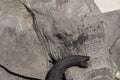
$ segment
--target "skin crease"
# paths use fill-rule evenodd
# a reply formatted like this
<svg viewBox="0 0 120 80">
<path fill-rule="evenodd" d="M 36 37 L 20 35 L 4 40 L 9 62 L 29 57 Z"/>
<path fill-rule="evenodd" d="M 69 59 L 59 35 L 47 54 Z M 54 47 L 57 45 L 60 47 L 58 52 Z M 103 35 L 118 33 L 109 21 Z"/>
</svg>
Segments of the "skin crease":
<svg viewBox="0 0 120 80">
<path fill-rule="evenodd" d="M 75 55 L 70 55 L 72 56 L 68 56 L 63 59 L 59 60 L 52 68 L 47 74 L 45 80 L 62 80 L 63 75 L 66 70 L 67 69 L 73 66 L 78 66 L 82 68 L 87 68 L 88 67 L 88 63 L 86 62 L 91 58 L 89 56 L 85 56 Z M 14 75 L 15 76 L 20 77 L 24 79 L 31 80 L 41 80 L 43 79 L 32 78 L 34 77 L 29 77 L 16 73 L 11 71 L 4 66 L 0 64 L 0 67 L 4 69 L 4 70 L 10 74 Z"/>
</svg>

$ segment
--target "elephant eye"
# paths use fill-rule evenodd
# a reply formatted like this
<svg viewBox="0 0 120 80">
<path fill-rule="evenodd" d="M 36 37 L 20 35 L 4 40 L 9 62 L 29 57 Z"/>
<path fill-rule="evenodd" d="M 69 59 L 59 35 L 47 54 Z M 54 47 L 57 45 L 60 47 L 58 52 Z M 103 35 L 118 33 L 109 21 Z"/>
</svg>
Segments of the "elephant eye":
<svg viewBox="0 0 120 80">
<path fill-rule="evenodd" d="M 60 33 L 54 35 L 60 40 L 64 39 L 64 36 Z"/>
</svg>

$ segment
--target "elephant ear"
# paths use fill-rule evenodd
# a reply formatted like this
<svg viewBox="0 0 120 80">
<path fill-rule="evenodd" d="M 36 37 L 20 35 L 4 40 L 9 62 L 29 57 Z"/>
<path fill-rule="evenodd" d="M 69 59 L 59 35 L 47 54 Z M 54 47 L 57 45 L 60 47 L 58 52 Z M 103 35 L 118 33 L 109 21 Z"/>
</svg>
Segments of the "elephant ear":
<svg viewBox="0 0 120 80">
<path fill-rule="evenodd" d="M 39 78 L 45 79 L 44 78 L 49 68 L 48 67 L 48 59 L 45 54 L 45 52 L 39 41 L 35 32 L 33 28 L 32 18 L 31 16 L 24 6 L 18 1 L 20 0 L 12 0 L 6 1 L 0 0 L 0 36 L 0 64 L 4 65 L 5 66 L 10 70 L 17 73 L 27 76 L 29 76 Z M 18 80 L 18 77 L 11 77 L 12 75 L 7 74 L 4 70 L 0 69 L 1 70 L 0 72 L 2 72 L 4 73 L 1 73 L 0 78 L 2 80 L 10 80 L 8 79 L 14 80 Z"/>
</svg>

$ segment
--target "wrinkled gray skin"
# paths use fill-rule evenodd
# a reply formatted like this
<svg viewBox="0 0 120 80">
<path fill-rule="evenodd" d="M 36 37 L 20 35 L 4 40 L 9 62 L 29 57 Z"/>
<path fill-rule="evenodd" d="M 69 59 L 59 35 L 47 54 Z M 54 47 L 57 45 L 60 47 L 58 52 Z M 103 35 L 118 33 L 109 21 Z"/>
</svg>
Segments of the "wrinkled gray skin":
<svg viewBox="0 0 120 80">
<path fill-rule="evenodd" d="M 113 44 L 109 43 L 106 42 L 108 41 L 110 36 L 109 34 L 109 28 L 107 31 L 106 26 L 107 26 L 105 20 L 103 20 L 103 16 L 99 16 L 97 15 L 101 13 L 99 12 L 101 11 L 93 10 L 98 8 L 92 6 L 93 2 L 94 1 L 72 0 L 38 0 L 40 1 L 34 0 L 35 1 L 29 0 L 22 0 L 22 2 L 26 7 L 33 17 L 34 28 L 38 36 L 40 41 L 43 45 L 43 46 L 48 53 L 47 53 L 52 60 L 55 61 L 59 60 L 60 59 L 65 57 L 63 56 L 66 56 L 74 54 L 84 55 L 88 55 L 92 57 L 91 62 L 91 67 L 83 72 L 81 69 L 81 74 L 86 74 L 86 75 L 87 76 L 82 79 L 85 80 L 90 80 L 88 79 L 97 80 L 104 80 L 102 79 L 109 80 L 113 80 L 116 70 L 116 66 L 113 61 L 110 57 L 109 52 L 109 46 Z M 73 71 L 72 70 L 68 70 L 68 74 L 73 73 Z M 91 72 L 91 74 L 87 74 L 88 72 Z M 70 76 L 66 74 L 68 77 L 69 78 Z M 116 34 L 118 32 L 117 30 Z M 113 41 L 115 40 L 113 39 L 112 39 Z"/>
<path fill-rule="evenodd" d="M 97 80 L 104 80 L 102 79 L 109 80 L 113 80 L 116 70 L 116 66 L 113 61 L 110 57 L 109 52 L 110 45 L 112 45 L 111 43 L 107 43 L 108 40 L 109 42 L 109 37 L 112 35 L 109 35 L 109 28 L 107 31 L 106 26 L 107 26 L 105 20 L 103 20 L 103 16 L 99 16 L 97 15 L 101 13 L 99 12 L 101 11 L 93 10 L 98 8 L 92 6 L 93 2 L 94 1 L 90 1 L 84 0 L 86 1 L 80 0 L 43 0 L 35 1 L 37 0 L 32 1 L 28 0 L 22 0 L 23 4 L 29 9 L 30 13 L 34 14 L 34 16 L 36 19 L 33 18 L 33 20 L 34 24 L 38 24 L 33 27 L 38 35 L 39 39 L 43 44 L 45 48 L 48 53 L 47 53 L 53 61 L 56 61 L 65 56 L 71 55 L 73 54 L 88 55 L 92 57 L 91 62 L 91 67 L 87 70 L 83 72 L 81 69 L 81 74 L 84 74 L 82 73 L 87 74 L 86 77 L 82 79 L 85 80 L 90 80 L 88 79 Z M 68 74 L 73 73 L 73 70 L 68 70 Z M 86 73 L 91 72 L 91 74 L 88 74 Z M 70 77 L 70 76 L 66 74 L 66 76 Z M 112 39 L 113 41 L 115 40 L 113 39 Z"/>
<path fill-rule="evenodd" d="M 42 1 L 42 0 L 35 2 L 37 1 L 22 0 L 22 1 L 30 12 L 32 14 L 34 14 L 35 19 L 33 19 L 33 22 L 34 28 L 41 42 L 42 43 L 43 43 L 45 48 L 48 52 L 49 55 L 56 61 L 60 58 L 61 58 L 67 55 L 76 54 L 80 54 L 87 55 L 87 53 L 83 50 L 86 48 L 84 47 L 89 45 L 90 46 L 98 44 L 102 44 L 104 42 L 102 42 L 104 38 L 104 32 L 103 21 L 97 20 L 97 16 L 93 16 L 95 17 L 93 19 L 92 16 L 87 15 L 89 14 L 92 13 L 87 5 L 87 3 L 81 4 L 81 1 L 77 0 L 79 1 L 61 0 L 62 1 L 56 0 L 57 1 L 52 0 L 46 1 L 48 0 Z M 80 9 L 81 9 L 82 5 L 84 7 L 86 7 L 85 10 L 84 14 L 82 14 Z M 91 44 L 90 41 L 90 40 L 94 40 L 97 41 Z M 92 22 L 89 22 L 89 21 L 91 18 L 95 21 Z M 103 46 L 96 45 L 99 46 L 100 48 Z M 38 9 L 36 8 L 37 6 L 38 8 Z M 95 26 L 94 24 L 95 22 Z M 97 22 L 97 26 L 96 24 Z"/>
<path fill-rule="evenodd" d="M 119 35 L 120 30 L 119 29 L 119 23 L 118 25 L 119 19 L 119 12 L 112 12 L 101 15 L 101 13 L 92 0 L 87 1 L 78 0 L 74 1 L 68 0 L 33 0 L 35 1 L 27 0 L 21 0 L 21 2 L 28 8 L 26 9 L 30 9 L 28 12 L 29 12 L 35 15 L 36 20 L 34 20 L 35 22 L 34 28 L 38 36 L 42 39 L 45 37 L 46 39 L 43 40 L 49 39 L 48 40 L 45 46 L 44 42 L 45 47 L 50 46 L 50 47 L 46 48 L 49 54 L 51 54 L 55 60 L 56 60 L 62 56 L 67 54 L 67 52 L 69 52 L 68 55 L 71 54 L 83 54 L 77 49 L 81 47 L 81 46 L 85 47 L 83 43 L 90 39 L 91 40 L 91 38 L 94 39 L 98 38 L 103 37 L 101 41 L 103 41 L 105 47 L 109 49 Z M 57 47 L 64 47 L 65 48 L 71 47 L 70 50 L 65 50 L 66 54 L 62 53 L 65 51 L 63 49 L 60 53 L 59 48 L 57 51 Z M 49 49 L 48 48 L 52 47 L 53 44 L 53 49 Z M 75 47 L 77 50 L 72 49 Z M 54 50 L 59 52 L 56 52 L 55 54 Z M 74 28 L 72 28 L 72 23 L 73 25 Z M 39 19 L 40 17 L 42 20 L 42 21 Z M 93 38 L 89 36 L 94 36 Z M 58 58 L 56 57 L 59 55 L 60 55 Z M 83 9 L 80 8 L 83 7 Z M 106 27 L 109 26 L 109 28 Z M 111 33 L 111 34 L 108 33 L 112 32 Z M 96 42 L 93 43 L 96 44 Z M 51 52 L 50 50 L 51 50 L 53 51 Z M 71 11 L 70 13 L 68 12 Z M 40 37 L 42 36 L 43 38 Z M 50 39 L 50 44 L 49 42 Z M 70 52 L 73 51 L 75 52 Z M 78 51 L 79 53 L 76 52 Z M 57 56 L 54 55 L 56 54 Z M 90 4 L 91 2 L 91 6 Z M 31 10 L 33 11 L 29 11 Z M 37 23 L 37 27 L 36 25 Z M 97 41 L 96 39 L 95 41 Z M 104 41 L 105 39 L 105 43 Z M 88 43 L 90 44 L 92 43 Z M 93 10 L 94 9 L 96 10 Z M 82 11 L 79 11 L 80 10 Z M 103 18 L 104 17 L 106 18 Z M 69 19 L 71 20 L 68 20 Z M 72 22 L 73 21 L 75 22 Z M 34 22 L 33 23 L 34 25 Z M 77 33 L 74 33 L 75 32 Z M 84 52 L 83 53 L 84 55 Z M 55 47 L 55 49 L 54 48 Z"/>
</svg>

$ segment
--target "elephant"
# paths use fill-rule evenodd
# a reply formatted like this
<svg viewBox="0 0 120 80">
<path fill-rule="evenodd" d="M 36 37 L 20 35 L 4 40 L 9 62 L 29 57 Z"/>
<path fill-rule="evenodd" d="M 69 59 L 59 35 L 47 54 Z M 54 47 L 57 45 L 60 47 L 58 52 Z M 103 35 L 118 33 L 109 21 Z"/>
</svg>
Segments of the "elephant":
<svg viewBox="0 0 120 80">
<path fill-rule="evenodd" d="M 15 72 L 18 72 L 25 75 L 44 79 L 47 73 L 55 63 L 61 59 L 64 59 L 66 56 L 75 55 L 90 56 L 89 67 L 84 69 L 83 69 L 76 67 L 72 67 L 66 71 L 65 72 L 65 76 L 67 80 L 113 80 L 115 79 L 115 75 L 118 69 L 118 67 L 112 57 L 110 49 L 116 41 L 118 39 L 120 30 L 119 27 L 119 19 L 118 15 L 109 15 L 109 13 L 107 13 L 103 14 L 96 5 L 93 0 L 19 0 L 13 1 L 15 0 L 9 0 L 7 1 L 0 1 L 8 6 L 7 5 L 8 1 L 13 2 L 15 2 L 10 4 L 18 4 L 23 7 L 14 8 L 16 7 L 9 7 L 14 9 L 6 10 L 6 11 L 10 11 L 11 10 L 11 12 L 18 13 L 18 15 L 16 14 L 17 15 L 11 14 L 16 17 L 12 17 L 11 17 L 8 12 L 6 21 L 9 20 L 5 26 L 4 30 L 1 27 L 3 35 L 2 33 L 1 35 L 3 36 L 0 41 L 1 46 L 6 47 L 10 50 L 10 53 L 7 49 L 6 55 L 2 55 L 2 52 L 5 53 L 3 48 L 0 49 L 1 53 L 0 54 L 4 57 L 5 57 L 0 63 L 4 64 L 10 69 Z M 11 23 L 15 24 L 14 27 L 7 27 L 9 26 L 8 22 Z M 19 15 L 25 18 L 23 22 L 20 17 L 17 17 Z M 0 24 L 5 24 L 5 21 L 2 22 Z M 21 63 L 17 64 L 16 64 L 18 60 Z M 22 63 L 22 67 L 15 67 L 21 65 Z M 14 67 L 11 67 L 13 65 L 17 65 Z M 8 45 L 11 44 L 9 47 L 5 45 Z M 22 57 L 24 59 L 22 59 L 18 57 Z M 14 20 L 12 21 L 11 22 L 11 18 Z M 14 48 L 11 47 L 12 44 Z M 6 33 L 6 37 L 4 37 L 5 35 Z M 118 14 L 120 13 L 115 13 Z M 4 40 L 4 45 L 3 43 Z"/>
</svg>

